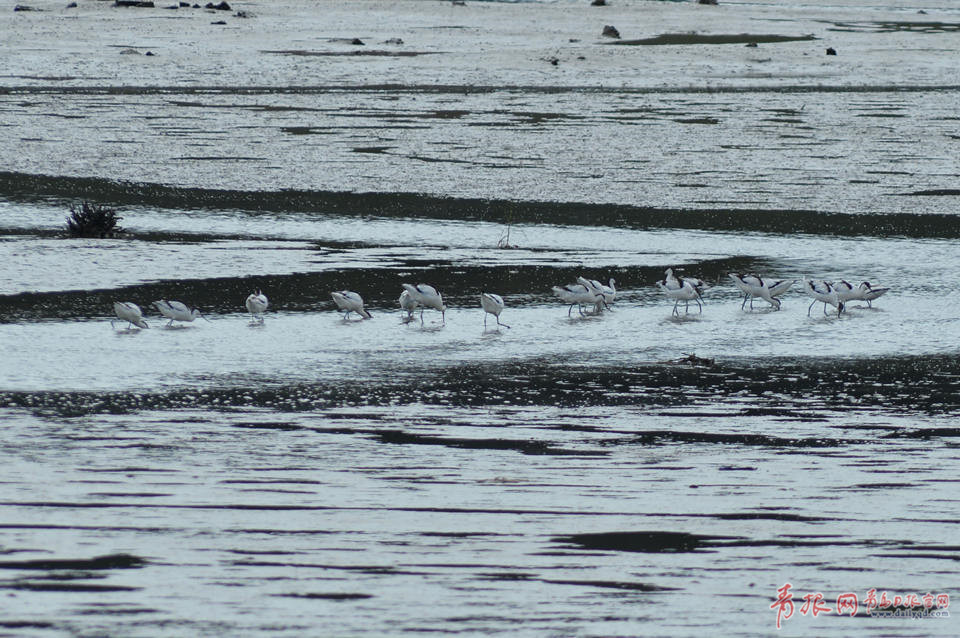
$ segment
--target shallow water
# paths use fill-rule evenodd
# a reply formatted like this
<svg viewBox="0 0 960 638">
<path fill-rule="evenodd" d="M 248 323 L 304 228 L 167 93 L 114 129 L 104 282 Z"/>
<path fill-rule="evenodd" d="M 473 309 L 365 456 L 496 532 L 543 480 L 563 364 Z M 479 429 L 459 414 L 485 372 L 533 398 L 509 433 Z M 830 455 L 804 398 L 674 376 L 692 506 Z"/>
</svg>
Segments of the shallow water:
<svg viewBox="0 0 960 638">
<path fill-rule="evenodd" d="M 952 618 L 882 619 L 867 614 L 866 593 L 955 595 L 957 415 L 960 410 L 960 319 L 950 301 L 956 252 L 956 85 L 947 57 L 958 9 L 938 3 L 723 3 L 623 2 L 587 13 L 581 3 L 482 3 L 358 2 L 317 12 L 292 2 L 237 5 L 253 15 L 81 6 L 72 14 L 58 6 L 0 16 L 10 37 L 0 48 L 12 69 L 0 79 L 1 138 L 10 149 L 0 173 L 0 446 L 5 462 L 0 470 L 0 635 L 174 636 L 411 634 L 608 635 L 767 635 L 776 629 L 776 589 L 791 582 L 797 608 L 780 631 L 788 635 L 954 635 Z M 743 309 L 728 272 L 873 283 L 891 290 L 879 300 L 827 315 L 794 285 L 776 312 L 760 299 Z M 67 208 L 83 199 L 119 208 L 127 234 L 115 239 L 65 239 Z M 550 292 L 580 275 L 618 285 L 611 310 L 583 317 Z M 703 306 L 674 307 L 654 285 L 668 267 L 706 281 Z M 449 308 L 405 322 L 397 304 L 402 282 L 434 284 Z M 169 327 L 150 304 L 176 298 L 200 308 L 206 320 Z M 328 293 L 346 288 L 362 293 L 373 320 L 342 319 Z M 687 44 L 609 46 L 597 34 L 610 22 L 630 41 L 672 34 Z M 485 327 L 478 297 L 485 290 L 504 296 L 504 328 Z M 149 329 L 129 330 L 112 316 L 117 299 L 143 307 Z M 258 288 L 271 298 L 263 323 L 250 320 L 242 300 Z M 834 614 L 800 614 L 804 594 L 821 592 Z M 845 591 L 859 594 L 858 618 L 837 617 L 836 598 Z M 363 37 L 366 55 L 340 39 Z M 757 34 L 758 48 L 742 46 L 743 33 Z"/>
</svg>

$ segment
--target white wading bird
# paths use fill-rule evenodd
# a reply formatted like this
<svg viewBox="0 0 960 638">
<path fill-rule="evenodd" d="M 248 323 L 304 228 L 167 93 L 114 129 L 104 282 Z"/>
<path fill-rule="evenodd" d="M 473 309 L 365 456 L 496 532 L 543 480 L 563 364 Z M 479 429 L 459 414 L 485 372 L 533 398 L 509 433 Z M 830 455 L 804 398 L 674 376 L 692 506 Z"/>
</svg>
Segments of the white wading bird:
<svg viewBox="0 0 960 638">
<path fill-rule="evenodd" d="M 446 308 L 443 304 L 442 295 L 433 287 L 424 283 L 414 285 L 403 283 L 403 287 L 414 301 L 421 306 L 421 323 L 423 323 L 423 310 L 426 308 L 432 308 L 441 312 L 443 325 L 445 322 L 445 312 Z"/>
<path fill-rule="evenodd" d="M 861 291 L 845 280 L 836 283 L 830 282 L 831 288 L 835 291 L 840 302 L 845 304 L 850 301 L 860 299 Z"/>
<path fill-rule="evenodd" d="M 872 307 L 872 301 L 878 298 L 890 290 L 890 288 L 873 288 L 869 282 L 864 281 L 859 285 L 858 289 L 860 293 L 858 299 L 867 301 L 868 307 Z"/>
<path fill-rule="evenodd" d="M 399 298 L 399 302 L 401 309 L 407 313 L 406 317 L 404 317 L 403 322 L 407 323 L 413 320 L 413 313 L 419 305 L 412 297 L 408 291 L 404 289 Z"/>
<path fill-rule="evenodd" d="M 141 309 L 135 304 L 131 302 L 113 302 L 114 310 L 117 318 L 130 324 L 130 327 L 144 328 L 148 328 L 147 324 L 143 319 Z M 111 326 L 114 327 L 115 320 L 111 320 Z"/>
<path fill-rule="evenodd" d="M 701 294 L 699 288 L 694 285 L 691 280 L 685 279 L 679 285 L 675 284 L 672 288 L 665 279 L 657 282 L 657 286 L 671 299 L 675 300 L 675 304 L 672 311 L 673 314 L 679 317 L 678 305 L 680 301 L 685 301 L 685 312 L 689 313 L 689 301 L 694 300 L 697 304 L 702 314 Z"/>
<path fill-rule="evenodd" d="M 684 277 L 678 278 L 674 276 L 672 268 L 668 268 L 665 272 L 665 284 L 668 288 L 681 287 L 684 282 L 688 282 L 702 294 L 706 284 L 700 279 L 688 277 Z"/>
<path fill-rule="evenodd" d="M 844 309 L 844 303 L 841 301 L 837 292 L 828 282 L 822 281 L 812 281 L 804 277 L 803 282 L 804 292 L 814 300 L 808 308 L 808 317 L 814 304 L 819 301 L 824 303 L 824 314 L 827 314 L 827 305 L 831 305 L 837 308 L 838 318 Z"/>
<path fill-rule="evenodd" d="M 179 301 L 174 300 L 170 301 L 166 300 L 153 301 L 153 304 L 162 315 L 170 320 L 166 326 L 172 326 L 174 321 L 188 322 L 192 322 L 197 318 L 204 318 L 198 308 L 191 308 Z"/>
<path fill-rule="evenodd" d="M 686 277 L 679 279 L 674 276 L 671 268 L 665 271 L 666 277 L 664 280 L 658 281 L 656 285 L 671 299 L 675 299 L 675 304 L 672 311 L 673 314 L 679 317 L 678 305 L 680 301 L 685 301 L 685 312 L 689 313 L 689 301 L 694 300 L 697 304 L 702 314 L 702 292 L 704 285 L 703 281 L 699 279 Z"/>
<path fill-rule="evenodd" d="M 571 316 L 573 306 L 578 306 L 578 311 L 584 316 L 582 305 L 592 305 L 596 306 L 600 304 L 601 295 L 590 287 L 582 284 L 570 284 L 562 286 L 553 286 L 552 291 L 566 303 L 570 305 L 568 312 L 568 317 Z"/>
<path fill-rule="evenodd" d="M 246 298 L 245 305 L 248 311 L 251 315 L 253 321 L 264 322 L 263 314 L 266 310 L 268 306 L 268 298 L 258 289 L 256 293 L 252 293 Z"/>
<path fill-rule="evenodd" d="M 487 321 L 487 315 L 491 314 L 495 316 L 498 326 L 511 327 L 500 322 L 499 317 L 504 308 L 504 304 L 503 300 L 499 295 L 491 293 L 482 293 L 480 297 L 480 302 L 484 312 L 484 326 L 486 329 Z"/>
<path fill-rule="evenodd" d="M 787 291 L 796 280 L 769 281 L 763 279 L 759 276 L 754 274 L 743 275 L 736 273 L 729 273 L 729 276 L 745 296 L 741 306 L 743 310 L 748 298 L 752 309 L 754 297 L 761 297 L 777 310 L 782 306 L 778 297 Z"/>
<path fill-rule="evenodd" d="M 585 286 L 598 295 L 595 310 L 598 315 L 602 308 L 610 309 L 610 305 L 614 302 L 617 293 L 615 279 L 609 278 L 609 285 L 605 285 L 596 280 L 589 280 L 578 276 L 577 280 L 579 284 Z"/>
<path fill-rule="evenodd" d="M 364 309 L 364 303 L 362 297 L 356 292 L 344 290 L 345 291 L 332 292 L 331 297 L 338 307 L 340 311 L 345 311 L 344 320 L 346 320 L 348 315 L 352 312 L 359 314 L 364 319 L 370 319 L 373 315 Z"/>
</svg>

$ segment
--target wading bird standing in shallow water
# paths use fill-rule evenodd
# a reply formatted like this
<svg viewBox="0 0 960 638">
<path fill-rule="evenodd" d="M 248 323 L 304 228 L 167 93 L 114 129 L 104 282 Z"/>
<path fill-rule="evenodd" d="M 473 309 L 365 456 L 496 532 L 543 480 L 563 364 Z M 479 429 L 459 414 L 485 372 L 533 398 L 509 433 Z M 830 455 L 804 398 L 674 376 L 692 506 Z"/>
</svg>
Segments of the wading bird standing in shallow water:
<svg viewBox="0 0 960 638">
<path fill-rule="evenodd" d="M 836 290 L 827 281 L 812 281 L 804 277 L 803 282 L 804 292 L 814 300 L 808 308 L 808 315 L 809 317 L 813 306 L 818 301 L 824 303 L 824 314 L 827 314 L 827 305 L 831 305 L 837 308 L 838 318 L 844 309 L 844 303 L 840 299 Z"/>
<path fill-rule="evenodd" d="M 487 315 L 491 314 L 495 316 L 498 326 L 511 327 L 500 322 L 499 317 L 504 308 L 504 303 L 502 298 L 498 295 L 491 293 L 482 293 L 480 297 L 481 305 L 484 311 L 484 326 L 486 329 L 487 321 Z"/>
<path fill-rule="evenodd" d="M 203 318 L 198 308 L 191 308 L 179 301 L 158 300 L 152 303 L 164 317 L 170 319 L 167 326 L 172 326 L 174 321 L 188 322 L 192 322 L 197 318 Z"/>
<path fill-rule="evenodd" d="M 404 289 L 399 298 L 399 302 L 401 309 L 407 313 L 406 317 L 404 317 L 403 322 L 407 323 L 413 320 L 413 313 L 419 305 L 412 297 L 408 291 Z"/>
<path fill-rule="evenodd" d="M 256 293 L 252 293 L 246 298 L 245 305 L 252 318 L 252 322 L 264 323 L 263 314 L 268 306 L 268 298 L 258 289 Z"/>
<path fill-rule="evenodd" d="M 442 323 L 445 324 L 445 307 L 443 303 L 442 296 L 435 288 L 427 284 L 420 284 L 414 285 L 403 283 L 403 287 L 414 301 L 421 306 L 421 323 L 423 323 L 423 310 L 426 308 L 432 308 L 441 312 L 442 316 Z"/>
<path fill-rule="evenodd" d="M 148 328 L 147 322 L 143 321 L 141 309 L 135 304 L 131 302 L 113 302 L 114 310 L 117 318 L 130 324 L 130 327 L 144 328 Z M 111 320 L 111 326 L 114 327 L 115 320 Z"/>
<path fill-rule="evenodd" d="M 872 307 L 872 301 L 878 298 L 890 290 L 890 288 L 873 288 L 869 282 L 864 281 L 858 286 L 859 294 L 858 299 L 867 301 L 868 307 Z"/>
<path fill-rule="evenodd" d="M 778 297 L 787 291 L 796 280 L 768 281 L 755 274 L 742 275 L 738 273 L 729 273 L 729 276 L 745 296 L 740 309 L 743 309 L 748 299 L 753 310 L 753 297 L 761 297 L 777 310 L 782 306 Z"/>
<path fill-rule="evenodd" d="M 597 295 L 597 300 L 594 312 L 598 315 L 604 307 L 609 310 L 611 305 L 614 301 L 617 293 L 615 279 L 609 278 L 609 285 L 605 285 L 596 280 L 589 280 L 578 276 L 577 280 L 579 284 L 585 286 Z"/>
<path fill-rule="evenodd" d="M 849 301 L 861 298 L 860 297 L 860 291 L 847 281 L 843 280 L 839 282 L 830 282 L 831 288 L 836 292 L 838 300 L 845 305 Z"/>
<path fill-rule="evenodd" d="M 373 315 L 364 309 L 364 303 L 362 297 L 356 292 L 344 290 L 344 291 L 335 292 L 331 293 L 331 297 L 338 307 L 340 311 L 345 311 L 344 320 L 346 320 L 348 315 L 352 312 L 359 314 L 364 319 L 370 319 Z"/>
<path fill-rule="evenodd" d="M 562 286 L 554 286 L 552 290 L 561 300 L 570 305 L 567 313 L 570 318 L 573 306 L 577 306 L 581 315 L 585 314 L 582 308 L 583 305 L 591 305 L 598 306 L 601 302 L 602 296 L 591 288 L 583 284 L 570 284 Z"/>
<path fill-rule="evenodd" d="M 678 307 L 679 301 L 685 301 L 685 312 L 689 313 L 689 301 L 694 300 L 697 304 L 700 312 L 702 313 L 701 295 L 700 291 L 691 281 L 685 280 L 680 283 L 678 287 L 670 287 L 666 280 L 657 281 L 657 286 L 671 299 L 676 300 L 671 313 L 679 318 L 679 312 Z"/>
<path fill-rule="evenodd" d="M 703 281 L 699 279 L 686 277 L 679 279 L 673 275 L 672 268 L 665 271 L 666 279 L 659 281 L 656 284 L 669 298 L 675 300 L 675 304 L 671 313 L 679 317 L 678 305 L 680 301 L 685 301 L 685 312 L 689 313 L 689 301 L 694 300 L 697 304 L 702 314 L 702 290 L 704 285 Z"/>
</svg>

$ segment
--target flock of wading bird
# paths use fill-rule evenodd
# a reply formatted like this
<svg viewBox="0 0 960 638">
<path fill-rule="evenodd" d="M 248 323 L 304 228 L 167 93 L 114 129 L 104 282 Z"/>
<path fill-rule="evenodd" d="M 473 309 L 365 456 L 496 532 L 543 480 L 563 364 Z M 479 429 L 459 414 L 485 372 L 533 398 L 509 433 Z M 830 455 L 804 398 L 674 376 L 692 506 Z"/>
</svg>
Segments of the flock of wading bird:
<svg viewBox="0 0 960 638">
<path fill-rule="evenodd" d="M 802 282 L 803 292 L 813 299 L 808 309 L 808 317 L 817 301 L 824 304 L 824 315 L 829 306 L 835 307 L 838 318 L 843 312 L 848 301 L 865 301 L 872 308 L 872 302 L 890 289 L 875 287 L 865 281 L 856 286 L 844 280 L 837 282 L 813 281 L 803 277 Z M 578 276 L 577 283 L 552 287 L 554 294 L 569 305 L 568 317 L 575 306 L 582 316 L 598 315 L 611 306 L 617 295 L 616 282 L 612 277 L 607 285 Z M 775 310 L 780 310 L 780 298 L 797 280 L 768 280 L 754 274 L 729 273 L 729 277 L 743 294 L 742 310 L 749 300 L 752 310 L 755 297 L 764 300 Z M 655 283 L 674 304 L 671 315 L 679 317 L 679 304 L 684 301 L 684 312 L 689 313 L 690 302 L 694 302 L 702 314 L 702 295 L 706 287 L 702 280 L 689 277 L 676 277 L 671 269 L 666 269 L 665 278 Z M 445 306 L 440 292 L 431 285 L 402 283 L 404 289 L 399 298 L 399 305 L 406 314 L 403 320 L 407 323 L 413 320 L 415 311 L 419 308 L 421 324 L 424 310 L 433 309 L 441 312 L 441 321 L 445 323 Z M 175 321 L 190 322 L 203 317 L 198 309 L 174 300 L 153 301 L 153 306 L 169 321 L 166 326 L 172 326 Z M 347 321 L 350 314 L 356 314 L 362 319 L 372 319 L 371 313 L 365 309 L 362 297 L 356 292 L 344 290 L 331 293 L 332 299 Z M 119 320 L 128 322 L 130 328 L 148 328 L 140 307 L 131 302 L 114 302 L 114 310 Z M 499 320 L 505 306 L 502 296 L 485 292 L 480 294 L 480 304 L 484 312 L 484 328 L 490 315 L 494 315 L 497 326 L 510 327 Z M 269 303 L 266 296 L 259 290 L 245 298 L 245 306 L 252 318 L 252 323 L 262 323 Z"/>
</svg>

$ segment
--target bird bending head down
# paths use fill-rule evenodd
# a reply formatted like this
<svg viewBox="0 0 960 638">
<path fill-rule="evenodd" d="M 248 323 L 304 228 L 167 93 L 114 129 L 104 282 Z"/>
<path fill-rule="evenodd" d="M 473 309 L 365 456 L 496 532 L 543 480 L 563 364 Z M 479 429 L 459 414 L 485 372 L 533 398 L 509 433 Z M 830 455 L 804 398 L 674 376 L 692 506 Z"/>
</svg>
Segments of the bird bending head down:
<svg viewBox="0 0 960 638">
<path fill-rule="evenodd" d="M 443 302 L 442 296 L 439 291 L 432 286 L 422 283 L 414 285 L 403 282 L 402 286 L 416 303 L 421 306 L 421 323 L 423 323 L 423 312 L 424 308 L 431 308 L 440 311 L 442 315 L 442 321 L 445 325 L 445 312 L 446 308 Z"/>
<path fill-rule="evenodd" d="M 150 328 L 144 319 L 143 321 L 141 309 L 135 303 L 129 302 L 114 302 L 114 311 L 118 319 L 128 322 L 131 327 L 144 328 Z M 111 320 L 112 327 L 115 320 Z"/>
<path fill-rule="evenodd" d="M 246 298 L 245 305 L 249 313 L 253 316 L 254 320 L 258 320 L 261 324 L 263 321 L 263 314 L 267 308 L 269 303 L 267 297 L 259 289 L 254 293 L 252 293 Z"/>
<path fill-rule="evenodd" d="M 480 297 L 481 306 L 485 312 L 484 317 L 484 323 L 485 329 L 487 324 L 487 315 L 490 314 L 494 315 L 498 326 L 502 326 L 510 328 L 507 324 L 501 323 L 499 317 L 504 308 L 504 301 L 499 295 L 492 293 L 482 293 Z"/>
<path fill-rule="evenodd" d="M 337 292 L 332 292 L 331 297 L 341 311 L 345 311 L 344 320 L 352 312 L 359 314 L 364 319 L 370 319 L 373 315 L 364 309 L 364 303 L 362 298 L 358 293 L 351 291 L 344 290 Z"/>
</svg>

